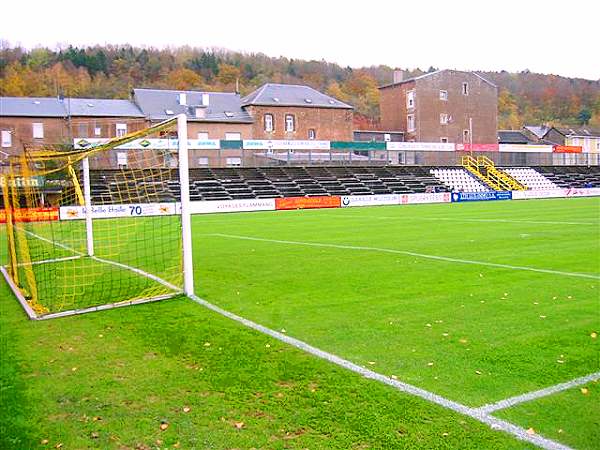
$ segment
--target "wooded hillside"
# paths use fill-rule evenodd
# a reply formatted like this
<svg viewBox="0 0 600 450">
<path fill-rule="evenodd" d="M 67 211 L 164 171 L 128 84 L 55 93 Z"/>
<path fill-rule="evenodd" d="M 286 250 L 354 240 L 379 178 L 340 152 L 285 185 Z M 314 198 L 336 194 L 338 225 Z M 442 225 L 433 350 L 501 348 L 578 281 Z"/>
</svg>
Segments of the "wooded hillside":
<svg viewBox="0 0 600 450">
<path fill-rule="evenodd" d="M 207 49 L 184 47 L 160 49 L 113 45 L 80 48 L 72 47 L 60 49 L 37 48 L 30 50 L 11 46 L 4 42 L 0 46 L 0 96 L 52 96 L 59 95 L 81 97 L 128 98 L 132 87 L 145 87 L 218 91 L 235 91 L 237 86 L 243 96 L 266 82 L 306 84 L 353 105 L 358 113 L 356 126 L 363 128 L 376 127 L 379 113 L 379 99 L 378 86 L 392 81 L 393 68 L 385 66 L 357 68 L 344 67 L 324 61 L 309 61 L 269 57 L 263 54 L 245 54 L 219 49 Z M 600 127 L 600 80 L 594 81 L 531 73 L 527 71 L 513 73 L 503 72 L 479 72 L 499 86 L 499 129 L 518 129 L 524 124 L 549 123 L 567 125 L 587 124 Z M 408 71 L 408 76 L 416 76 L 437 68 L 431 67 L 425 71 L 418 69 Z"/>
</svg>

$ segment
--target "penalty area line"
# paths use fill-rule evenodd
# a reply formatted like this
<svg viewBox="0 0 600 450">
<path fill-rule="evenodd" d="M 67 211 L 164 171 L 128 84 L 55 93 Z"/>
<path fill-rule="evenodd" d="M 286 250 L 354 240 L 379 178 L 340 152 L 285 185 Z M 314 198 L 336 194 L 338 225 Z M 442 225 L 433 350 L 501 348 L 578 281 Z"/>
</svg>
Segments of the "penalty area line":
<svg viewBox="0 0 600 450">
<path fill-rule="evenodd" d="M 600 372 L 597 372 L 581 377 L 559 384 L 535 391 L 530 392 L 502 400 L 492 404 L 487 404 L 476 409 L 486 415 L 499 410 L 509 408 L 515 405 L 547 396 L 585 384 L 594 381 L 600 380 Z"/>
<path fill-rule="evenodd" d="M 327 248 L 332 248 L 346 250 L 356 250 L 398 254 L 433 260 L 465 264 L 485 266 L 505 269 L 527 271 L 571 277 L 586 278 L 600 280 L 600 275 L 582 273 L 568 272 L 524 266 L 519 266 L 481 261 L 471 260 L 441 256 L 425 254 L 408 251 L 385 248 L 323 243 L 270 239 L 247 236 L 216 233 L 212 233 L 211 236 L 233 239 L 266 242 L 282 244 Z"/>
<path fill-rule="evenodd" d="M 487 425 L 494 430 L 499 430 L 507 433 L 519 439 L 548 450 L 569 450 L 569 447 L 537 434 L 531 435 L 523 428 L 470 407 L 448 399 L 434 393 L 404 382 L 394 379 L 358 365 L 336 355 L 317 348 L 300 340 L 278 332 L 225 310 L 193 294 L 187 297 L 200 305 L 212 311 L 254 330 L 269 336 L 295 348 L 358 374 L 368 379 L 372 379 L 395 388 L 399 391 L 418 397 L 458 413 L 472 418 Z"/>
</svg>

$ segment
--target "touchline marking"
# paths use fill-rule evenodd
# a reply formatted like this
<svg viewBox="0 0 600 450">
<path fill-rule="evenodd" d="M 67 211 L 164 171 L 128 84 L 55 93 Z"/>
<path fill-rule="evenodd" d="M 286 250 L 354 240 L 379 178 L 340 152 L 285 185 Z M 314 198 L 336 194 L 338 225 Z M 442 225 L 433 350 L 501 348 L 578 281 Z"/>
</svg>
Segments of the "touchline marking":
<svg viewBox="0 0 600 450">
<path fill-rule="evenodd" d="M 182 292 L 182 289 L 156 276 L 134 267 L 121 263 L 97 257 L 98 256 L 91 256 L 91 259 L 96 260 L 96 261 L 128 270 L 145 277 L 165 286 L 166 287 L 177 292 Z M 72 259 L 81 257 L 86 255 L 66 245 L 56 242 L 50 240 L 30 231 L 22 229 L 26 233 L 38 239 L 69 251 L 79 256 L 75 257 L 71 257 Z M 48 260 L 49 262 L 53 260 Z M 42 262 L 37 263 L 41 264 Z"/>
<path fill-rule="evenodd" d="M 500 430 L 510 434 L 519 439 L 549 450 L 569 450 L 571 448 L 537 434 L 531 435 L 524 429 L 513 424 L 485 413 L 476 408 L 472 408 L 410 384 L 399 381 L 360 366 L 331 353 L 319 349 L 299 340 L 273 330 L 220 308 L 193 294 L 188 297 L 195 302 L 221 315 L 287 344 L 358 374 L 366 378 L 374 380 L 393 387 L 398 390 L 421 398 L 456 412 L 470 417 L 489 426 L 495 430 Z"/>
<path fill-rule="evenodd" d="M 600 379 L 600 372 L 596 372 L 585 376 L 574 379 L 570 381 L 552 386 L 536 391 L 534 391 L 506 399 L 500 401 L 492 404 L 488 404 L 476 409 L 485 414 L 489 414 L 495 411 L 511 407 L 517 404 L 530 401 L 556 393 Z"/>
<path fill-rule="evenodd" d="M 440 256 L 424 254 L 407 251 L 384 248 L 361 246 L 342 245 L 322 243 L 269 239 L 246 236 L 215 233 L 209 235 L 226 238 L 255 241 L 267 242 L 283 244 L 330 248 L 350 250 L 358 250 L 379 252 L 405 255 L 427 259 L 466 264 L 486 266 L 506 269 L 527 271 L 573 277 L 594 279 L 596 280 L 600 279 L 600 275 L 559 271 L 555 270 L 521 266 L 470 260 Z"/>
</svg>

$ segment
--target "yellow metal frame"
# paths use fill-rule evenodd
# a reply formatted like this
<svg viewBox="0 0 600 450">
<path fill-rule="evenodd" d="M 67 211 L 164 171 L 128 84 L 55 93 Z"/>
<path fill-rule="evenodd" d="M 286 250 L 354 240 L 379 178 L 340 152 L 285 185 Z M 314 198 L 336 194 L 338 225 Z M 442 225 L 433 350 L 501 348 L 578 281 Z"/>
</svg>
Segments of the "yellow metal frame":
<svg viewBox="0 0 600 450">
<path fill-rule="evenodd" d="M 524 190 L 527 188 L 507 173 L 496 168 L 494 162 L 485 156 L 479 156 L 475 158 L 469 155 L 461 156 L 461 166 L 497 191 L 518 190 Z"/>
</svg>

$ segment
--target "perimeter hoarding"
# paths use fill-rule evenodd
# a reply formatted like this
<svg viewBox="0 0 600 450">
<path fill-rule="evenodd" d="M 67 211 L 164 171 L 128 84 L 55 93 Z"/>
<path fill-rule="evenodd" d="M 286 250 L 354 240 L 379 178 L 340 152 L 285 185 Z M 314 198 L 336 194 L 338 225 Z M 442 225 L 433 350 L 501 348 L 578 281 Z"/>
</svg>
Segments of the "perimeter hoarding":
<svg viewBox="0 0 600 450">
<path fill-rule="evenodd" d="M 277 210 L 307 209 L 322 208 L 339 208 L 341 205 L 341 198 L 337 196 L 324 196 L 320 197 L 295 197 L 279 198 L 275 199 L 275 206 Z"/>
<path fill-rule="evenodd" d="M 485 201 L 506 200 L 512 200 L 512 191 L 490 191 L 488 192 L 454 192 L 451 197 L 453 202 Z"/>
</svg>

